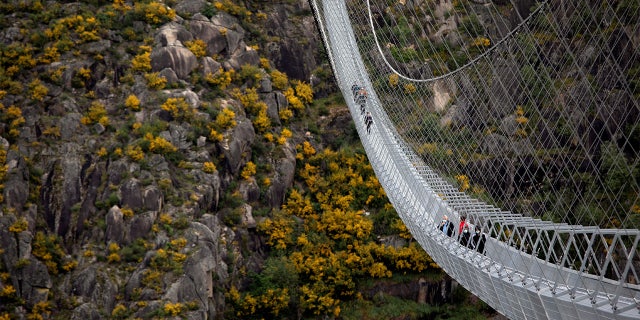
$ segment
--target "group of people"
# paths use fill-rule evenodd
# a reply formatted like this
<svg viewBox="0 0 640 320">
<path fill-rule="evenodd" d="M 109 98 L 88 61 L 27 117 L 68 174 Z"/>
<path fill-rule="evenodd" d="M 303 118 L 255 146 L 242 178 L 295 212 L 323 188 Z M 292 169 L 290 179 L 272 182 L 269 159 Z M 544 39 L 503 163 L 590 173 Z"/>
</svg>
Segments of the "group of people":
<svg viewBox="0 0 640 320">
<path fill-rule="evenodd" d="M 449 220 L 448 216 L 445 215 L 437 228 L 450 237 L 456 237 L 461 245 L 477 251 L 484 254 L 486 236 L 479 225 L 476 225 L 474 234 L 472 235 L 470 231 L 470 227 L 465 216 L 460 216 L 460 222 L 456 230 L 456 226 Z"/>
<path fill-rule="evenodd" d="M 370 134 L 370 129 L 373 122 L 373 118 L 369 111 L 366 111 L 367 92 L 365 88 L 360 86 L 356 82 L 351 86 L 354 97 L 354 102 L 360 106 L 361 113 L 364 117 L 364 121 L 366 125 L 367 133 Z"/>
</svg>

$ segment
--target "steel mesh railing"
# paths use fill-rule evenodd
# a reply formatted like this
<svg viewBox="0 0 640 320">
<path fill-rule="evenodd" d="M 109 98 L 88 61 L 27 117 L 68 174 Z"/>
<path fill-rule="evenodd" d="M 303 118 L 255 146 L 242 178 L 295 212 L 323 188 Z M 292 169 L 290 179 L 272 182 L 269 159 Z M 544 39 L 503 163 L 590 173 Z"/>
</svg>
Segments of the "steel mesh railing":
<svg viewBox="0 0 640 320">
<path fill-rule="evenodd" d="M 396 210 L 419 243 L 448 274 L 503 314 L 514 319 L 640 318 L 640 239 L 639 160 L 640 144 L 638 71 L 640 67 L 637 37 L 640 6 L 633 1 L 528 1 L 496 5 L 493 1 L 444 1 L 400 2 L 323 0 L 311 2 L 339 85 L 348 103 L 371 164 Z M 460 245 L 457 240 L 446 236 L 435 227 L 444 214 L 456 222 L 463 214 L 489 236 L 484 255 Z M 365 108 L 374 118 L 371 134 L 367 133 L 363 115 L 350 87 L 355 83 L 368 90 Z"/>
</svg>

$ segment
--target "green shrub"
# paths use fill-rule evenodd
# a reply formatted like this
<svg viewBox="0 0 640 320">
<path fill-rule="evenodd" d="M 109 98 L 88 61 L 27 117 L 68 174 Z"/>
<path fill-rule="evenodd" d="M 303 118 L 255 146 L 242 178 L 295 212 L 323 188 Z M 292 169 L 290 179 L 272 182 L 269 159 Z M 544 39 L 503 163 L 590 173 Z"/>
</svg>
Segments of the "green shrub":
<svg viewBox="0 0 640 320">
<path fill-rule="evenodd" d="M 139 238 L 134 241 L 134 242 L 127 246 L 121 249 L 120 253 L 122 257 L 125 262 L 140 262 L 146 253 L 147 249 L 146 243 L 143 239 Z"/>
</svg>

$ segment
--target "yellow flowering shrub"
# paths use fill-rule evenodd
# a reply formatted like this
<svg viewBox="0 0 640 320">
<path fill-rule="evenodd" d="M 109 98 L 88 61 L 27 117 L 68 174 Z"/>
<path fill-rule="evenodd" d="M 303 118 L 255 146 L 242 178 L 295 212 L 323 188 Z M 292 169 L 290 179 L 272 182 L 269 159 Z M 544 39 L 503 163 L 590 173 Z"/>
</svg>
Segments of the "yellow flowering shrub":
<svg viewBox="0 0 640 320">
<path fill-rule="evenodd" d="M 53 308 L 50 301 L 39 301 L 41 302 L 37 302 L 32 308 L 31 311 L 27 316 L 28 319 L 49 319 Z"/>
<path fill-rule="evenodd" d="M 8 172 L 8 166 L 6 163 L 6 158 L 7 154 L 6 150 L 2 147 L 0 145 L 0 202 L 1 204 L 4 200 L 3 195 L 4 186 L 3 181 L 5 180 L 7 172 Z M 2 249 L 0 249 L 0 254 L 2 253 Z"/>
<path fill-rule="evenodd" d="M 96 154 L 97 156 L 102 158 L 107 156 L 108 152 L 106 148 L 104 147 L 102 147 L 96 151 Z"/>
<path fill-rule="evenodd" d="M 60 239 L 55 235 L 46 235 L 42 232 L 37 232 L 32 243 L 32 255 L 42 261 L 46 266 L 50 274 L 56 275 L 59 273 L 61 266 L 65 264 L 66 255 L 60 243 Z"/>
<path fill-rule="evenodd" d="M 216 168 L 215 164 L 212 162 L 205 162 L 204 161 L 202 170 L 206 173 L 215 173 L 217 169 Z"/>
<path fill-rule="evenodd" d="M 529 119 L 525 116 L 525 112 L 522 106 L 517 106 L 515 113 L 516 117 L 516 121 L 518 124 L 515 135 L 522 138 L 527 137 L 528 135 L 526 128 L 527 123 L 528 125 Z"/>
<path fill-rule="evenodd" d="M 141 2 L 135 2 L 134 7 L 134 12 L 137 17 L 142 19 L 148 23 L 155 25 L 159 25 L 166 22 L 171 21 L 176 15 L 175 11 L 163 3 L 157 2 L 151 2 L 147 3 Z"/>
<path fill-rule="evenodd" d="M 413 237 L 404 223 L 401 219 L 394 219 L 392 225 L 390 226 L 394 229 L 393 230 L 397 231 L 398 235 L 403 238 L 409 240 L 413 238 Z"/>
<path fill-rule="evenodd" d="M 272 84 L 275 89 L 282 90 L 286 89 L 288 85 L 288 78 L 286 74 L 277 70 L 274 70 L 270 73 Z"/>
<path fill-rule="evenodd" d="M 239 89 L 235 89 L 232 93 L 235 98 L 240 101 L 243 106 L 252 114 L 255 114 L 262 109 L 261 103 L 265 104 L 261 101 L 256 88 L 247 88 L 243 94 Z"/>
<path fill-rule="evenodd" d="M 84 80 L 88 80 L 91 79 L 91 71 L 89 68 L 81 67 L 77 72 L 77 76 Z"/>
<path fill-rule="evenodd" d="M 270 62 L 267 58 L 261 57 L 260 60 L 260 67 L 261 67 L 266 70 L 271 69 Z"/>
<path fill-rule="evenodd" d="M 322 292 L 322 288 L 318 288 L 320 285 L 315 282 L 316 286 L 309 286 L 305 285 L 300 288 L 301 292 L 299 302 L 303 308 L 312 311 L 312 313 L 316 315 L 325 314 L 331 314 L 337 317 L 340 313 L 340 308 L 339 306 L 340 300 L 333 298 L 331 292 Z"/>
<path fill-rule="evenodd" d="M 11 226 L 10 224 L 8 231 L 12 233 L 20 233 L 27 230 L 28 228 L 28 224 L 27 220 L 23 217 L 21 217 L 15 221 Z"/>
<path fill-rule="evenodd" d="M 424 143 L 418 147 L 418 152 L 422 154 L 429 153 L 431 154 L 432 153 L 436 152 L 438 148 L 436 143 Z"/>
<path fill-rule="evenodd" d="M 62 77 L 64 73 L 64 71 L 68 68 L 65 66 L 61 66 L 59 67 L 54 69 L 47 72 L 45 75 L 49 80 L 57 84 L 61 84 L 62 82 Z"/>
<path fill-rule="evenodd" d="M 163 224 L 171 224 L 173 222 L 173 218 L 168 214 L 166 213 L 162 213 L 160 216 L 160 222 Z"/>
<path fill-rule="evenodd" d="M 140 71 L 145 72 L 151 71 L 151 51 L 149 47 L 144 46 L 140 47 L 141 53 L 133 57 L 133 60 L 131 60 L 131 68 L 136 71 Z"/>
<path fill-rule="evenodd" d="M 130 109 L 135 111 L 139 111 L 140 109 L 140 101 L 135 94 L 130 94 L 125 101 L 125 106 Z"/>
<path fill-rule="evenodd" d="M 458 175 L 455 177 L 458 183 L 459 187 L 459 191 L 463 192 L 467 191 L 470 187 L 470 182 L 469 178 L 465 175 Z"/>
<path fill-rule="evenodd" d="M 140 146 L 127 146 L 125 153 L 132 161 L 139 162 L 143 160 L 145 155 L 144 152 Z"/>
<path fill-rule="evenodd" d="M 259 111 L 257 115 L 254 119 L 252 123 L 253 123 L 255 129 L 260 133 L 264 132 L 271 127 L 271 122 L 267 114 L 266 107 L 264 104 L 265 108 Z"/>
<path fill-rule="evenodd" d="M 17 137 L 19 134 L 19 129 L 21 125 L 25 123 L 25 119 L 22 115 L 22 110 L 19 108 L 13 105 L 7 108 L 6 108 L 0 102 L 0 120 L 8 125 L 8 135 L 11 137 Z"/>
<path fill-rule="evenodd" d="M 242 82 L 248 81 L 252 81 L 256 83 L 262 79 L 263 75 L 263 70 L 261 69 L 257 66 L 249 64 L 245 64 L 243 65 L 242 65 L 240 70 L 238 73 L 238 79 Z"/>
<path fill-rule="evenodd" d="M 112 8 L 115 10 L 120 12 L 121 13 L 125 13 L 131 10 L 132 8 L 131 6 L 127 5 L 125 0 L 113 0 Z"/>
<path fill-rule="evenodd" d="M 417 243 L 413 242 L 408 245 L 408 246 L 397 249 L 391 246 L 384 246 L 384 250 L 382 253 L 387 261 L 393 266 L 393 268 L 399 271 L 406 272 L 410 271 L 419 272 L 430 268 L 435 269 L 439 268 L 436 264 Z"/>
<path fill-rule="evenodd" d="M 133 217 L 134 216 L 134 212 L 131 208 L 125 207 L 120 209 L 124 217 L 129 218 Z"/>
<path fill-rule="evenodd" d="M 180 250 L 184 248 L 187 244 L 187 240 L 185 238 L 181 237 L 180 238 L 172 239 L 170 242 L 171 248 L 174 250 Z"/>
<path fill-rule="evenodd" d="M 281 136 L 287 138 L 287 139 L 291 137 L 292 137 L 292 133 L 289 129 L 285 128 L 283 128 L 281 132 Z"/>
<path fill-rule="evenodd" d="M 297 189 L 293 189 L 289 195 L 285 203 L 282 207 L 282 210 L 289 214 L 305 219 L 318 220 L 318 215 L 315 211 L 311 202 L 311 200 L 309 196 L 304 197 Z"/>
<path fill-rule="evenodd" d="M 278 114 L 279 114 L 279 118 L 284 122 L 288 122 L 293 116 L 293 111 L 287 108 L 284 108 L 280 110 Z"/>
<path fill-rule="evenodd" d="M 219 68 L 218 72 L 214 74 L 208 72 L 205 76 L 204 79 L 207 83 L 218 86 L 220 90 L 225 90 L 232 82 L 235 74 L 235 70 L 231 69 L 227 71 L 224 71 L 223 68 Z"/>
<path fill-rule="evenodd" d="M 211 129 L 210 132 L 209 137 L 210 135 L 211 140 L 216 142 L 220 142 L 224 139 L 224 135 L 216 130 L 215 129 Z"/>
<path fill-rule="evenodd" d="M 478 47 L 489 47 L 491 44 L 490 40 L 488 38 L 484 37 L 478 37 L 474 39 L 472 45 Z"/>
<path fill-rule="evenodd" d="M 155 73 L 145 73 L 144 77 L 147 82 L 148 87 L 152 89 L 159 90 L 164 89 L 167 83 L 167 79 L 165 77 L 161 76 L 160 76 L 158 72 L 153 72 Z"/>
<path fill-rule="evenodd" d="M 396 88 L 398 85 L 399 81 L 399 77 L 397 74 L 393 73 L 388 76 L 388 82 L 389 84 L 392 88 Z"/>
<path fill-rule="evenodd" d="M 365 239 L 370 235 L 373 228 L 372 220 L 362 217 L 362 211 L 353 211 L 351 210 L 345 211 L 338 209 L 334 209 L 332 210 L 327 210 L 323 212 L 319 226 L 319 230 L 325 232 L 330 237 L 337 240 L 340 239 L 346 240 Z M 351 199 L 347 199 L 348 202 Z"/>
<path fill-rule="evenodd" d="M 253 162 L 249 161 L 242 170 L 241 175 L 245 180 L 248 180 L 256 174 L 256 166 Z"/>
<path fill-rule="evenodd" d="M 298 80 L 296 80 L 295 82 L 294 80 L 295 91 L 298 98 L 304 103 L 309 104 L 313 102 L 313 91 L 312 86 L 308 84 Z"/>
<path fill-rule="evenodd" d="M 304 105 L 302 101 L 295 94 L 295 90 L 290 87 L 286 90 L 285 90 L 284 94 L 288 102 L 292 108 L 296 110 L 301 111 L 304 109 Z"/>
<path fill-rule="evenodd" d="M 235 120 L 235 113 L 229 108 L 224 108 L 216 117 L 215 121 L 216 125 L 224 130 L 229 129 L 234 127 L 238 124 Z"/>
<path fill-rule="evenodd" d="M 120 303 L 113 308 L 111 315 L 114 318 L 124 318 L 128 316 L 129 314 L 127 307 Z M 117 1 L 119 0 L 115 0 Z"/>
<path fill-rule="evenodd" d="M 288 288 L 277 288 L 275 289 L 267 289 L 265 293 L 257 297 L 257 300 L 261 308 L 268 310 L 269 313 L 275 316 L 278 316 L 280 312 L 288 307 L 290 297 Z"/>
<path fill-rule="evenodd" d="M 302 145 L 302 153 L 307 157 L 312 156 L 316 154 L 316 151 L 314 147 L 308 141 L 304 141 Z"/>
<path fill-rule="evenodd" d="M 29 95 L 32 100 L 41 101 L 43 101 L 44 97 L 48 94 L 48 88 L 42 84 L 40 80 L 36 78 L 31 82 L 29 84 Z"/>
<path fill-rule="evenodd" d="M 416 92 L 416 86 L 411 83 L 407 83 L 403 85 L 404 91 L 404 93 L 407 94 L 412 94 Z"/>
<path fill-rule="evenodd" d="M 284 127 L 280 133 L 280 137 L 278 139 L 278 144 L 282 144 L 280 145 L 287 143 L 287 141 L 292 135 L 291 130 L 288 129 Z"/>
<path fill-rule="evenodd" d="M 292 136 L 292 132 L 288 129 L 287 128 L 283 128 L 281 132 L 280 136 L 277 141 L 279 145 L 282 145 L 286 143 L 289 137 L 290 138 Z"/>
<path fill-rule="evenodd" d="M 109 120 L 105 106 L 100 101 L 93 101 L 89 109 L 87 114 L 81 118 L 81 123 L 86 125 L 90 125 L 95 123 L 99 123 L 105 126 L 109 125 Z"/>
<path fill-rule="evenodd" d="M 0 292 L 0 298 L 9 298 L 13 296 L 16 292 L 15 288 L 11 285 L 5 285 Z"/>
<path fill-rule="evenodd" d="M 189 104 L 184 98 L 180 97 L 181 98 L 168 98 L 161 106 L 162 109 L 169 112 L 175 119 L 180 120 L 188 120 L 192 118 L 194 113 L 193 108 Z"/>
<path fill-rule="evenodd" d="M 293 225 L 294 223 L 290 216 L 289 216 L 281 212 L 275 214 L 273 218 L 268 218 L 264 220 L 258 225 L 258 229 L 267 235 L 267 244 L 277 249 L 283 250 L 293 243 L 292 233 L 293 235 Z"/>
<path fill-rule="evenodd" d="M 213 2 L 215 8 L 221 11 L 224 11 L 232 15 L 241 17 L 245 19 L 251 18 L 252 12 L 248 10 L 243 6 L 239 5 L 232 0 L 222 0 Z"/>
<path fill-rule="evenodd" d="M 145 140 L 149 141 L 149 151 L 156 153 L 161 154 L 176 152 L 177 148 L 173 144 L 162 137 L 158 136 L 154 136 L 150 133 L 145 134 Z"/>
<path fill-rule="evenodd" d="M 116 263 L 120 262 L 120 255 L 116 252 L 111 252 L 113 253 L 109 253 L 109 255 L 107 257 L 107 262 L 112 263 Z"/>
<path fill-rule="evenodd" d="M 86 16 L 80 15 L 70 15 L 56 20 L 50 28 L 45 31 L 45 36 L 53 40 L 60 40 L 70 36 L 75 39 L 75 43 L 80 43 L 100 40 L 98 33 L 101 27 L 99 22 L 94 16 L 87 14 Z"/>
<path fill-rule="evenodd" d="M 186 309 L 181 303 L 177 302 L 175 303 L 167 302 L 163 307 L 164 314 L 169 315 L 174 317 L 179 315 L 183 313 Z"/>
<path fill-rule="evenodd" d="M 114 242 L 110 242 L 108 247 L 108 251 L 111 253 L 117 252 L 121 249 L 119 245 L 118 244 Z"/>
<path fill-rule="evenodd" d="M 46 127 L 42 132 L 42 134 L 46 136 L 50 136 L 58 138 L 61 136 L 60 128 L 57 126 L 54 126 L 50 127 Z"/>
<path fill-rule="evenodd" d="M 203 40 L 199 39 L 195 39 L 190 41 L 185 41 L 184 45 L 197 57 L 202 57 L 206 56 L 206 51 L 207 45 Z"/>
</svg>

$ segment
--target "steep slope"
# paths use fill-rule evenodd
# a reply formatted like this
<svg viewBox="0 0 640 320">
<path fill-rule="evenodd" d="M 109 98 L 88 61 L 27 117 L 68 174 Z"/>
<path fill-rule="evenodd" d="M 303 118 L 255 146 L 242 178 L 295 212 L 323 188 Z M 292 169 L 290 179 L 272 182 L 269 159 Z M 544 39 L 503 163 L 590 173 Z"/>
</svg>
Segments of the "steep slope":
<svg viewBox="0 0 640 320">
<path fill-rule="evenodd" d="M 148 315 L 152 309 L 170 314 L 187 308 L 200 317 L 214 317 L 225 301 L 221 291 L 232 274 L 262 258 L 236 254 L 246 248 L 230 242 L 240 233 L 255 227 L 251 209 L 277 207 L 283 202 L 285 190 L 292 185 L 296 143 L 287 129 L 290 119 L 311 101 L 311 88 L 302 82 L 290 83 L 286 75 L 269 66 L 269 60 L 257 53 L 258 32 L 245 29 L 259 27 L 254 21 L 266 22 L 266 13 L 251 14 L 246 8 L 227 2 L 182 1 L 170 3 L 110 1 L 64 2 L 16 1 L 2 4 L 0 95 L 2 147 L 2 215 L 0 219 L 0 240 L 2 244 L 2 312 L 37 315 L 65 313 L 74 318 L 92 318 L 130 314 L 133 301 L 149 301 L 137 305 L 137 315 Z M 162 301 L 182 302 L 181 306 L 167 304 Z M 269 72 L 279 76 L 273 84 Z M 312 65 L 299 74 L 306 77 Z"/>
</svg>

